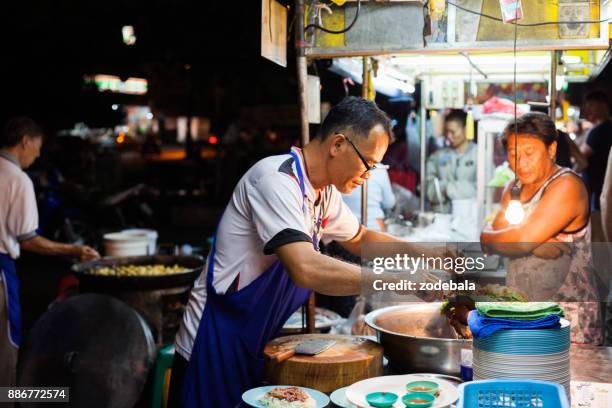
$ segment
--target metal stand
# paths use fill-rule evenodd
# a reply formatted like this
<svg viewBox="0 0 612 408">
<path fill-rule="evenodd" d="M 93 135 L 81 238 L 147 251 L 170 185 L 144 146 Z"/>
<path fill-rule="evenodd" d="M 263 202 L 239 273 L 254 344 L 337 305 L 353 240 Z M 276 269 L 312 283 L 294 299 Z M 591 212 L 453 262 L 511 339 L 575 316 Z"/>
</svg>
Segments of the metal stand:
<svg viewBox="0 0 612 408">
<path fill-rule="evenodd" d="M 427 135 L 426 131 L 427 127 L 427 111 L 425 106 L 427 98 L 424 92 L 425 88 L 423 82 L 421 82 L 421 90 L 420 113 L 420 139 L 421 143 L 420 156 L 420 211 L 425 213 L 426 195 L 426 166 L 427 144 Z"/>
</svg>

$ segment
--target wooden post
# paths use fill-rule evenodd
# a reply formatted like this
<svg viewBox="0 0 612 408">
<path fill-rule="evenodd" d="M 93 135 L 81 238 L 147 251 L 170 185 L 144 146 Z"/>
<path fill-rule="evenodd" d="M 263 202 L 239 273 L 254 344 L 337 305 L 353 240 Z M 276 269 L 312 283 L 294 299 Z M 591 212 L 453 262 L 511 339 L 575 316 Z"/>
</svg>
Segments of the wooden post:
<svg viewBox="0 0 612 408">
<path fill-rule="evenodd" d="M 370 77 L 369 57 L 363 57 L 362 82 L 362 90 L 361 94 L 363 98 L 368 98 L 369 83 Z M 365 226 L 367 223 L 367 180 L 361 185 L 361 224 Z"/>
<path fill-rule="evenodd" d="M 307 108 L 307 61 L 304 50 L 307 45 L 305 41 L 304 32 L 304 8 L 305 10 L 304 0 L 295 0 L 295 7 L 296 18 L 295 29 L 295 39 L 296 61 L 298 89 L 298 101 L 300 113 L 301 133 L 301 144 L 303 148 L 309 141 L 309 124 Z M 315 333 L 315 317 L 316 313 L 315 296 L 314 291 L 309 298 L 306 307 L 306 333 Z"/>
<path fill-rule="evenodd" d="M 549 85 L 550 83 L 549 98 L 550 96 L 549 107 L 549 114 L 552 120 L 556 122 L 556 108 L 557 88 L 556 88 L 558 56 L 558 51 L 551 51 L 551 71 Z"/>
<path fill-rule="evenodd" d="M 301 137 L 302 147 L 306 145 L 309 141 L 309 125 L 307 107 L 307 60 L 305 54 L 305 47 L 307 46 L 304 35 L 304 0 L 296 0 L 296 12 L 295 35 L 296 63 L 297 71 L 298 93 L 298 98 L 300 114 L 301 132 Z"/>
</svg>

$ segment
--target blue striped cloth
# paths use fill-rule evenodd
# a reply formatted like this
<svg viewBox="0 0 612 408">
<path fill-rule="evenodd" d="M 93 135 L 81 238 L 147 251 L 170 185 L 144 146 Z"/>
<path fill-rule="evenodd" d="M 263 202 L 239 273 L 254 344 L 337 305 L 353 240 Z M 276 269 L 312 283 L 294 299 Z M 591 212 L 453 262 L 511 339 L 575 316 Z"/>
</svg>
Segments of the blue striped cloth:
<svg viewBox="0 0 612 408">
<path fill-rule="evenodd" d="M 472 333 L 474 338 L 486 338 L 498 331 L 504 329 L 551 329 L 560 327 L 560 317 L 554 314 L 535 320 L 518 320 L 503 318 L 493 318 L 482 315 L 476 310 L 472 310 L 468 315 L 468 324 Z"/>
</svg>

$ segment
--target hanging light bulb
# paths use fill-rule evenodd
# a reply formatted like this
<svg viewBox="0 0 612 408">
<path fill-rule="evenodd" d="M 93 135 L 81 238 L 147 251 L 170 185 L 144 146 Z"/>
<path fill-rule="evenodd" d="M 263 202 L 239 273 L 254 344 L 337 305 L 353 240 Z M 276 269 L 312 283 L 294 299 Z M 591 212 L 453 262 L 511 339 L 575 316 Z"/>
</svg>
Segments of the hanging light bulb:
<svg viewBox="0 0 612 408">
<path fill-rule="evenodd" d="M 525 213 L 522 205 L 520 201 L 520 189 L 516 185 L 512 187 L 511 194 L 511 199 L 506 209 L 505 214 L 506 220 L 512 225 L 516 225 L 521 223 L 525 217 Z"/>
</svg>

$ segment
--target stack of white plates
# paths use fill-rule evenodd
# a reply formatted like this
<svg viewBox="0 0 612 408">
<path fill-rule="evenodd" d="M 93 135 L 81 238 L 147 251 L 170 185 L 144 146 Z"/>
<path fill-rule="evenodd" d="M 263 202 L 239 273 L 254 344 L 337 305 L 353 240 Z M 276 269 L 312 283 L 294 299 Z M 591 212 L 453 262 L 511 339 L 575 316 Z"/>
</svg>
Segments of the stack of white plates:
<svg viewBox="0 0 612 408">
<path fill-rule="evenodd" d="M 564 386 L 568 395 L 570 390 L 570 369 L 569 350 L 570 344 L 569 321 L 562 319 L 560 329 L 527 330 L 513 329 L 500 330 L 486 339 L 473 339 L 473 374 L 474 380 L 479 380 L 501 378 L 519 378 L 532 379 L 555 382 Z"/>
</svg>

